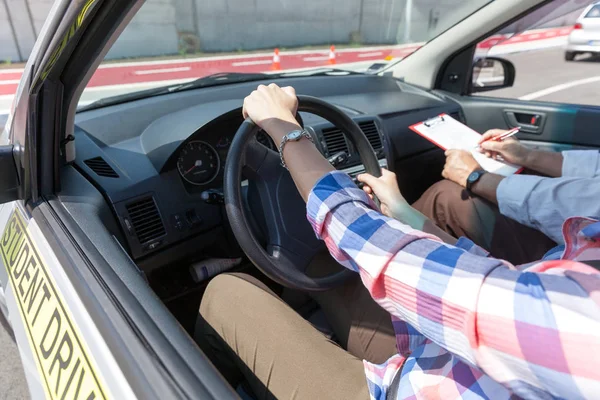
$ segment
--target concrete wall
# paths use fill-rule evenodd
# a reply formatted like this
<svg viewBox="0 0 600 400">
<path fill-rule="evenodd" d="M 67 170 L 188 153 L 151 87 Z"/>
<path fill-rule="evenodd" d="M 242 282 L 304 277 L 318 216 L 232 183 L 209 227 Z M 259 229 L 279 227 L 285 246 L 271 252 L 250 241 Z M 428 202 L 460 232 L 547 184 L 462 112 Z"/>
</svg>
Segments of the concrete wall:
<svg viewBox="0 0 600 400">
<path fill-rule="evenodd" d="M 198 51 L 213 52 L 297 47 L 303 45 L 322 45 L 350 43 L 377 44 L 402 43 L 405 39 L 404 13 L 406 0 L 160 0 L 147 0 L 107 55 L 111 59 L 154 56 Z M 30 52 L 52 4 L 52 0 L 0 0 L 0 63 L 8 61 L 24 61 Z M 465 14 L 460 8 L 465 3 L 461 0 L 412 0 L 412 15 L 409 36 L 410 41 L 424 41 L 448 28 L 446 20 L 456 21 L 452 13 Z M 553 26 L 574 20 L 576 13 L 544 25 Z M 482 5 L 489 0 L 478 0 Z"/>
<path fill-rule="evenodd" d="M 107 54 L 106 58 L 115 59 L 149 56 L 168 54 L 177 54 L 178 50 L 178 32 L 175 8 L 173 0 L 146 0 L 146 1 Z"/>
</svg>

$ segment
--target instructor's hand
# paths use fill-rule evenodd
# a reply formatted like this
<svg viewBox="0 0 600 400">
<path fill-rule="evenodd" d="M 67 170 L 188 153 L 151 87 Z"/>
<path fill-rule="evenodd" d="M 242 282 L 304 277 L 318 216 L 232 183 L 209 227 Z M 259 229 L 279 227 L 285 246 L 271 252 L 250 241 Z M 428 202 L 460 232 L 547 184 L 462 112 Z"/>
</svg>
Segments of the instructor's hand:
<svg viewBox="0 0 600 400">
<path fill-rule="evenodd" d="M 494 158 L 502 157 L 506 162 L 522 166 L 525 165 L 530 150 L 521 144 L 515 137 L 511 137 L 503 141 L 496 141 L 493 139 L 507 132 L 506 130 L 497 129 L 493 129 L 487 131 L 481 138 L 479 142 L 481 149 L 480 151 L 489 157 Z"/>
<path fill-rule="evenodd" d="M 294 88 L 290 87 L 281 88 L 273 83 L 268 86 L 261 85 L 247 97 L 244 99 L 243 108 L 243 114 L 244 118 L 250 117 L 252 121 L 268 133 L 277 143 L 282 133 L 284 135 L 288 133 L 281 129 L 282 126 L 297 125 L 297 122 L 294 117 L 298 107 L 298 100 Z"/>
<path fill-rule="evenodd" d="M 478 163 L 470 152 L 463 150 L 452 149 L 445 152 L 446 157 L 446 162 L 442 174 L 443 177 L 456 183 L 466 188 L 467 179 L 471 173 L 481 168 L 480 164 Z"/>
<path fill-rule="evenodd" d="M 378 178 L 366 173 L 358 175 L 357 179 L 364 184 L 363 189 L 372 199 L 374 194 L 379 200 L 381 204 L 381 212 L 385 215 L 392 218 L 400 219 L 400 214 L 406 209 L 411 207 L 400 192 L 397 181 L 396 174 L 386 169 L 382 169 L 382 176 Z"/>
</svg>

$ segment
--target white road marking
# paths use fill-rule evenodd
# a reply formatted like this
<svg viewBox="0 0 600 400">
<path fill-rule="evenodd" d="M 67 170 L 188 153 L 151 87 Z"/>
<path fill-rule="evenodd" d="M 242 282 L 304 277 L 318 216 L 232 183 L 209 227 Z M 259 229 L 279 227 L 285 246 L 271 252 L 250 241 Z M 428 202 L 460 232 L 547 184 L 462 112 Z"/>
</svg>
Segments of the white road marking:
<svg viewBox="0 0 600 400">
<path fill-rule="evenodd" d="M 249 61 L 235 62 L 231 64 L 231 65 L 235 67 L 239 66 L 243 66 L 262 65 L 271 64 L 272 62 L 272 60 L 258 60 L 254 61 Z"/>
<path fill-rule="evenodd" d="M 381 52 L 373 52 L 369 53 L 363 53 L 358 55 L 359 58 L 373 57 L 382 55 L 385 53 Z"/>
<path fill-rule="evenodd" d="M 17 80 L 0 80 L 0 85 L 5 85 L 18 84 L 20 81 L 20 79 L 15 79 Z"/>
<path fill-rule="evenodd" d="M 532 100 L 549 95 L 550 94 L 577 86 L 600 81 L 600 76 L 593 77 L 582 79 L 572 81 L 557 85 L 538 91 L 519 97 L 519 100 Z"/>
<path fill-rule="evenodd" d="M 108 85 L 104 86 L 86 87 L 84 92 L 84 96 L 87 92 L 88 93 L 104 91 L 108 91 L 118 89 L 140 89 L 156 87 L 172 85 L 193 81 L 196 78 L 190 78 L 186 79 L 182 79 L 168 80 L 125 84 Z"/>
<path fill-rule="evenodd" d="M 8 69 L 0 69 L 0 74 L 18 73 L 22 73 L 24 69 L 22 68 L 14 68 L 10 69 L 6 68 Z"/>
<path fill-rule="evenodd" d="M 327 56 L 319 56 L 315 57 L 307 57 L 303 58 L 303 61 L 311 62 L 316 61 L 325 61 L 329 59 L 329 57 Z"/>
<path fill-rule="evenodd" d="M 187 66 L 185 67 L 168 68 L 160 69 L 146 70 L 142 70 L 134 71 L 134 75 L 143 75 L 156 74 L 163 73 L 182 72 L 191 70 L 191 66 Z"/>
<path fill-rule="evenodd" d="M 98 69 L 138 66 L 160 65 L 179 64 L 184 64 L 207 61 L 241 60 L 270 57 L 274 56 L 272 51 L 265 53 L 266 52 L 237 55 L 223 55 L 189 58 L 161 60 L 133 62 L 121 63 L 112 62 L 100 65 Z M 412 43 L 396 45 L 374 46 L 355 48 L 336 49 L 336 53 L 355 52 L 361 52 L 385 50 L 400 49 L 422 46 L 424 42 Z M 295 55 L 307 55 L 322 54 L 329 51 L 329 49 L 316 49 L 312 50 L 304 50 L 284 51 L 280 52 L 280 56 Z"/>
</svg>

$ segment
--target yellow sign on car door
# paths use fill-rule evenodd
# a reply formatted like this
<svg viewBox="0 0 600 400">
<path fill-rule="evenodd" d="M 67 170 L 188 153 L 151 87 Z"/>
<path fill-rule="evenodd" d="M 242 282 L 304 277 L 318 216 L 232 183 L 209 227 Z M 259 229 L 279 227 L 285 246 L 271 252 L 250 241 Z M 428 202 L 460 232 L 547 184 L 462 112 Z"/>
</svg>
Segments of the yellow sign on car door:
<svg viewBox="0 0 600 400">
<path fill-rule="evenodd" d="M 47 398 L 54 399 L 85 399 L 90 400 L 106 398 L 101 382 L 93 361 L 72 319 L 66 303 L 57 288 L 54 280 L 31 239 L 19 211 L 15 210 L 10 218 L 0 241 L 0 252 L 10 278 L 10 282 L 20 311 L 28 338 Z"/>
</svg>

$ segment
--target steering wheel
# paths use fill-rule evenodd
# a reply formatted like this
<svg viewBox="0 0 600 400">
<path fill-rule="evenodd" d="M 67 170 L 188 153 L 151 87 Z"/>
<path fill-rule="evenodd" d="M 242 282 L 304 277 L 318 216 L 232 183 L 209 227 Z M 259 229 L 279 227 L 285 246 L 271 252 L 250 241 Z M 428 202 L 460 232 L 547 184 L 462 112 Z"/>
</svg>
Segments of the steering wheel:
<svg viewBox="0 0 600 400">
<path fill-rule="evenodd" d="M 329 289 L 342 283 L 355 273 L 346 269 L 327 276 L 316 278 L 309 277 L 305 271 L 311 261 L 324 247 L 323 243 L 317 239 L 306 217 L 306 204 L 298 192 L 289 172 L 281 166 L 279 154 L 256 141 L 256 134 L 259 128 L 248 118 L 242 123 L 232 141 L 225 166 L 224 181 L 224 193 L 226 210 L 230 225 L 239 245 L 254 265 L 268 277 L 286 287 L 306 291 L 320 291 Z M 298 96 L 299 105 L 298 111 L 315 114 L 329 121 L 343 132 L 358 152 L 366 171 L 375 176 L 381 176 L 381 169 L 374 151 L 367 138 L 357 124 L 338 108 L 317 98 L 306 96 Z M 257 192 L 266 225 L 266 251 L 260 243 L 250 221 L 241 186 L 243 174 Z"/>
</svg>

